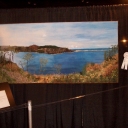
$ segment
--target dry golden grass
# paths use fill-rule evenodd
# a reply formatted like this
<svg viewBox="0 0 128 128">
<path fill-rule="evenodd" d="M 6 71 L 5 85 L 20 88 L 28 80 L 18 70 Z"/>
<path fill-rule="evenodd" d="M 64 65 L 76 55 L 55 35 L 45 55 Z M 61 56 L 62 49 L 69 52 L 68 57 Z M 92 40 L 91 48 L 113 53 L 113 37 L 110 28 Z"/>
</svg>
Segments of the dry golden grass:
<svg viewBox="0 0 128 128">
<path fill-rule="evenodd" d="M 116 54 L 116 55 L 112 57 L 113 58 L 107 61 L 102 62 L 104 63 L 98 64 L 93 64 L 95 65 L 90 64 L 87 66 L 86 71 L 86 76 L 90 76 L 91 79 L 97 79 L 95 78 L 100 79 L 102 76 L 102 79 L 105 78 L 103 79 L 107 78 L 111 79 L 112 78 L 111 74 L 112 76 L 114 71 L 115 72 L 118 73 L 118 54 Z M 117 78 L 118 80 L 118 74 L 115 74 Z M 112 81 L 107 81 L 110 82 Z"/>
<path fill-rule="evenodd" d="M 2 77 L 7 77 L 4 82 L 19 83 L 101 83 L 114 82 L 118 82 L 118 55 L 114 55 L 112 59 L 102 62 L 104 63 L 98 64 L 89 64 L 87 65 L 85 70 L 86 70 L 84 75 L 80 74 L 81 73 L 76 73 L 67 75 L 61 74 L 41 75 L 32 75 L 25 71 L 24 71 L 18 67 L 15 63 L 9 63 L 5 65 L 2 67 L 1 72 L 5 74 L 6 75 L 1 75 L 0 73 L 0 79 L 3 80 Z M 10 81 L 7 81 L 8 80 Z"/>
</svg>

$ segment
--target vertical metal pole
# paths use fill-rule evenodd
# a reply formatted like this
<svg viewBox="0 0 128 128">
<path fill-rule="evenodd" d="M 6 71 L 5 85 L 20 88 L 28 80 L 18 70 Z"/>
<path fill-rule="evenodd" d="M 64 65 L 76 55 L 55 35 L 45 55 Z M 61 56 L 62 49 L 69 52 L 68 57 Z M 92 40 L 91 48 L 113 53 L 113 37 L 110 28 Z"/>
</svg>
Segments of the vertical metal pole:
<svg viewBox="0 0 128 128">
<path fill-rule="evenodd" d="M 28 101 L 28 118 L 29 124 L 29 128 L 32 128 L 32 105 L 31 101 Z"/>
</svg>

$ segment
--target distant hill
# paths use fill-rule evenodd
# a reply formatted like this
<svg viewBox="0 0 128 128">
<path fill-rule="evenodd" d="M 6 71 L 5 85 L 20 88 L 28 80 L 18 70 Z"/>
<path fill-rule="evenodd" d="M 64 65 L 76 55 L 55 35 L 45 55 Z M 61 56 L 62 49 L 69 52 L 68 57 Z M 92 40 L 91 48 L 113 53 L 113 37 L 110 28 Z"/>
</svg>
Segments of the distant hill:
<svg viewBox="0 0 128 128">
<path fill-rule="evenodd" d="M 67 52 L 72 52 L 74 51 L 67 48 L 64 48 L 50 45 L 46 45 L 44 46 L 40 46 L 37 51 L 37 52 L 41 53 L 54 54 L 62 53 Z"/>
<path fill-rule="evenodd" d="M 4 51 L 9 51 L 11 49 L 15 50 L 17 52 L 36 52 L 50 54 L 55 54 L 67 52 L 72 52 L 74 51 L 67 48 L 60 47 L 53 45 L 38 46 L 36 45 L 31 45 L 27 47 L 23 46 L 10 46 L 6 47 L 8 46 L 4 47 L 6 46 L 1 46 L 1 50 Z"/>
</svg>

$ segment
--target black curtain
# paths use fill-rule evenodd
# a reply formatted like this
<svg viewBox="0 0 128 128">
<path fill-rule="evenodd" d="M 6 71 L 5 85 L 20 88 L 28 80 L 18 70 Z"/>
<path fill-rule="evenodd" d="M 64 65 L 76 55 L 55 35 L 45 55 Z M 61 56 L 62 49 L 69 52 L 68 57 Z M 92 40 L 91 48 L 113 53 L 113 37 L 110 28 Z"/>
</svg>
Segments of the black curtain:
<svg viewBox="0 0 128 128">
<path fill-rule="evenodd" d="M 13 9 L 0 9 L 0 24 L 17 23 L 29 23 L 52 22 L 65 22 L 88 21 L 118 21 L 118 28 L 119 62 L 119 83 L 99 84 L 92 84 L 94 83 L 86 84 L 10 84 L 11 89 L 17 106 L 22 104 L 27 103 L 28 100 L 32 100 L 33 110 L 33 128 L 128 128 L 128 112 L 127 114 L 128 107 L 128 101 L 127 103 L 128 94 L 127 83 L 128 71 L 120 69 L 123 59 L 123 54 L 128 51 L 128 47 L 127 44 L 124 44 L 120 41 L 124 38 L 128 39 L 128 5 L 106 5 L 102 6 L 95 6 L 77 7 L 43 8 L 35 8 Z M 0 128 L 28 128 L 27 108 L 24 107 L 17 110 L 3 113 L 0 113 Z M 75 96 L 85 95 L 85 97 L 76 99 L 70 99 Z M 53 102 L 63 100 L 64 101 L 48 105 L 44 105 L 44 104 Z M 111 91 L 105 91 L 109 89 Z M 68 101 L 63 99 L 69 99 Z"/>
</svg>

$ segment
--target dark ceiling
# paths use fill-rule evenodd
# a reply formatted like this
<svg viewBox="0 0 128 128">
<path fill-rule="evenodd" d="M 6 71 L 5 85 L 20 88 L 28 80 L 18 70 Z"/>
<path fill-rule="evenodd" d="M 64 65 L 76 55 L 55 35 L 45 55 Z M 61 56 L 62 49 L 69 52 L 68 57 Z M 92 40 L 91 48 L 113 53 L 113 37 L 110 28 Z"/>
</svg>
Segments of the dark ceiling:
<svg viewBox="0 0 128 128">
<path fill-rule="evenodd" d="M 38 8 L 47 7 L 66 7 L 64 6 L 68 7 L 73 6 L 71 7 L 76 6 L 85 6 L 100 5 L 106 5 L 121 4 L 128 4 L 128 0 L 0 0 L 0 6 L 1 10 L 3 8 L 35 8 L 36 6 L 36 8 L 40 7 Z"/>
</svg>

